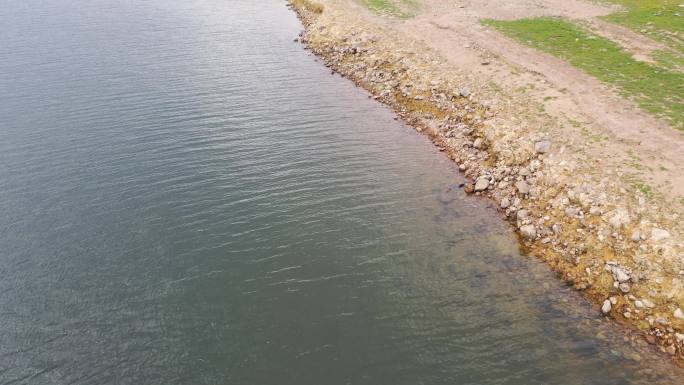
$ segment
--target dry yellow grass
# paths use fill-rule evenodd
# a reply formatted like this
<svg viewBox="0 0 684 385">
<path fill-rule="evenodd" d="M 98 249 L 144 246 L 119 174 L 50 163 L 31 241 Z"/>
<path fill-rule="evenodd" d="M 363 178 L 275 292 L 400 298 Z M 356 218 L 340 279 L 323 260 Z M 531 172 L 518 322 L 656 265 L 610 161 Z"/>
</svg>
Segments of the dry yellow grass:
<svg viewBox="0 0 684 385">
<path fill-rule="evenodd" d="M 291 4 L 295 7 L 299 9 L 305 9 L 313 13 L 320 14 L 323 12 L 324 8 L 322 4 L 308 0 L 291 0 Z"/>
</svg>

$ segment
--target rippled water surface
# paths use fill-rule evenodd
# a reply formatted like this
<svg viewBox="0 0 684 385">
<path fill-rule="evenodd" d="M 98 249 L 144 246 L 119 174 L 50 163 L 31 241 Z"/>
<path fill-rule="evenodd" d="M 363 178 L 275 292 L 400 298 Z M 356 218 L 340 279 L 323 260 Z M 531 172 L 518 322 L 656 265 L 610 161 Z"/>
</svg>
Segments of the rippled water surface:
<svg viewBox="0 0 684 385">
<path fill-rule="evenodd" d="M 293 41 L 301 27 L 282 0 L 96 1 L 4 1 L 0 6 L 0 341 L 0 384 L 296 384 L 638 384 L 673 383 L 679 372 L 653 364 L 650 350 L 627 346 L 616 329 L 600 319 L 596 310 L 559 284 L 545 267 L 519 254 L 514 238 L 488 203 L 466 197 L 457 185 L 462 181 L 455 168 L 427 140 L 394 120 L 392 113 L 337 76 L 333 76 Z"/>
</svg>

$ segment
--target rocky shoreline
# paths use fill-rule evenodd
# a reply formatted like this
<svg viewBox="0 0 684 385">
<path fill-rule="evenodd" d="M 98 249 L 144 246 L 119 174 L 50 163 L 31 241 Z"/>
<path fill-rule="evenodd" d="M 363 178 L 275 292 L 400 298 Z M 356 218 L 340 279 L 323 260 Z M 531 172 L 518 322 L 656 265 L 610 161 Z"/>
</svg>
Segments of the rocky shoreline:
<svg viewBox="0 0 684 385">
<path fill-rule="evenodd" d="M 470 181 L 464 188 L 466 192 L 492 199 L 515 228 L 526 251 L 548 263 L 562 279 L 596 303 L 602 313 L 640 332 L 646 340 L 681 363 L 684 359 L 684 249 L 679 237 L 679 211 L 669 208 L 667 204 L 623 182 L 618 175 L 602 169 L 602 159 L 593 159 L 566 143 L 562 135 L 548 128 L 554 123 L 534 106 L 515 100 L 487 81 L 452 69 L 437 53 L 423 47 L 419 42 L 402 39 L 385 30 L 380 25 L 344 17 L 353 10 L 333 9 L 308 1 L 292 1 L 291 5 L 306 27 L 298 40 L 322 59 L 332 72 L 341 74 L 369 92 L 371 97 L 393 108 L 401 119 L 430 137 L 436 146 L 451 158 Z"/>
</svg>

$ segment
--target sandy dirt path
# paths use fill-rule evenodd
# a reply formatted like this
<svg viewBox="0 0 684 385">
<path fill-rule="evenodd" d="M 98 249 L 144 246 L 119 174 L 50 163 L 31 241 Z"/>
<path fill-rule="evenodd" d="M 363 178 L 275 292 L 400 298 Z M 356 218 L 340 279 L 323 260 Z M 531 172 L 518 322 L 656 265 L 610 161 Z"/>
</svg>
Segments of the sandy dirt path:
<svg viewBox="0 0 684 385">
<path fill-rule="evenodd" d="M 569 18 L 587 25 L 597 34 L 614 39 L 639 60 L 650 61 L 652 51 L 666 49 L 663 45 L 622 27 L 608 23 L 597 18 L 616 12 L 619 8 L 578 0 L 422 0 L 414 17 L 406 19 L 379 16 L 358 5 L 355 0 L 333 0 L 344 2 L 347 7 L 358 8 L 359 15 L 425 44 L 438 52 L 457 68 L 493 82 L 509 92 L 519 91 L 524 97 L 543 106 L 545 112 L 558 120 L 557 131 L 593 157 L 602 159 L 617 172 L 628 173 L 645 185 L 658 190 L 668 201 L 681 203 L 684 198 L 684 175 L 679 167 L 684 161 L 684 133 L 673 129 L 665 122 L 639 109 L 636 104 L 621 97 L 618 92 L 604 83 L 559 59 L 521 44 L 480 23 L 484 19 L 510 20 L 528 17 L 555 16 Z M 599 145 L 586 145 L 597 138 L 608 138 Z"/>
</svg>

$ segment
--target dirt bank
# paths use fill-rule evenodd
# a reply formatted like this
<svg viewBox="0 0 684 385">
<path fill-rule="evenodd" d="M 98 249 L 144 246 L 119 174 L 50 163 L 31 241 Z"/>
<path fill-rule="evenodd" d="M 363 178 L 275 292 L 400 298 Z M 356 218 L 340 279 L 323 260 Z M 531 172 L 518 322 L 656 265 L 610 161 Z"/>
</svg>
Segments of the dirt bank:
<svg viewBox="0 0 684 385">
<path fill-rule="evenodd" d="M 642 332 L 646 339 L 674 357 L 684 359 L 684 248 L 680 220 L 684 177 L 679 169 L 684 141 L 681 134 L 654 117 L 645 114 L 594 79 L 557 60 L 521 46 L 475 23 L 484 8 L 472 2 L 427 1 L 422 13 L 408 20 L 374 15 L 353 0 L 321 0 L 323 11 L 299 0 L 296 9 L 306 28 L 299 40 L 325 60 L 327 66 L 369 91 L 373 97 L 392 107 L 402 119 L 431 137 L 459 166 L 472 183 L 466 186 L 466 191 L 493 199 L 518 231 L 524 248 L 550 265 L 559 276 L 596 303 L 598 311 Z M 577 12 L 580 1 L 558 2 L 560 11 L 587 18 L 606 14 L 610 10 L 594 5 Z M 501 12 L 506 2 L 488 1 L 488 12 Z M 517 1 L 516 13 L 530 12 L 537 6 Z"/>
</svg>

